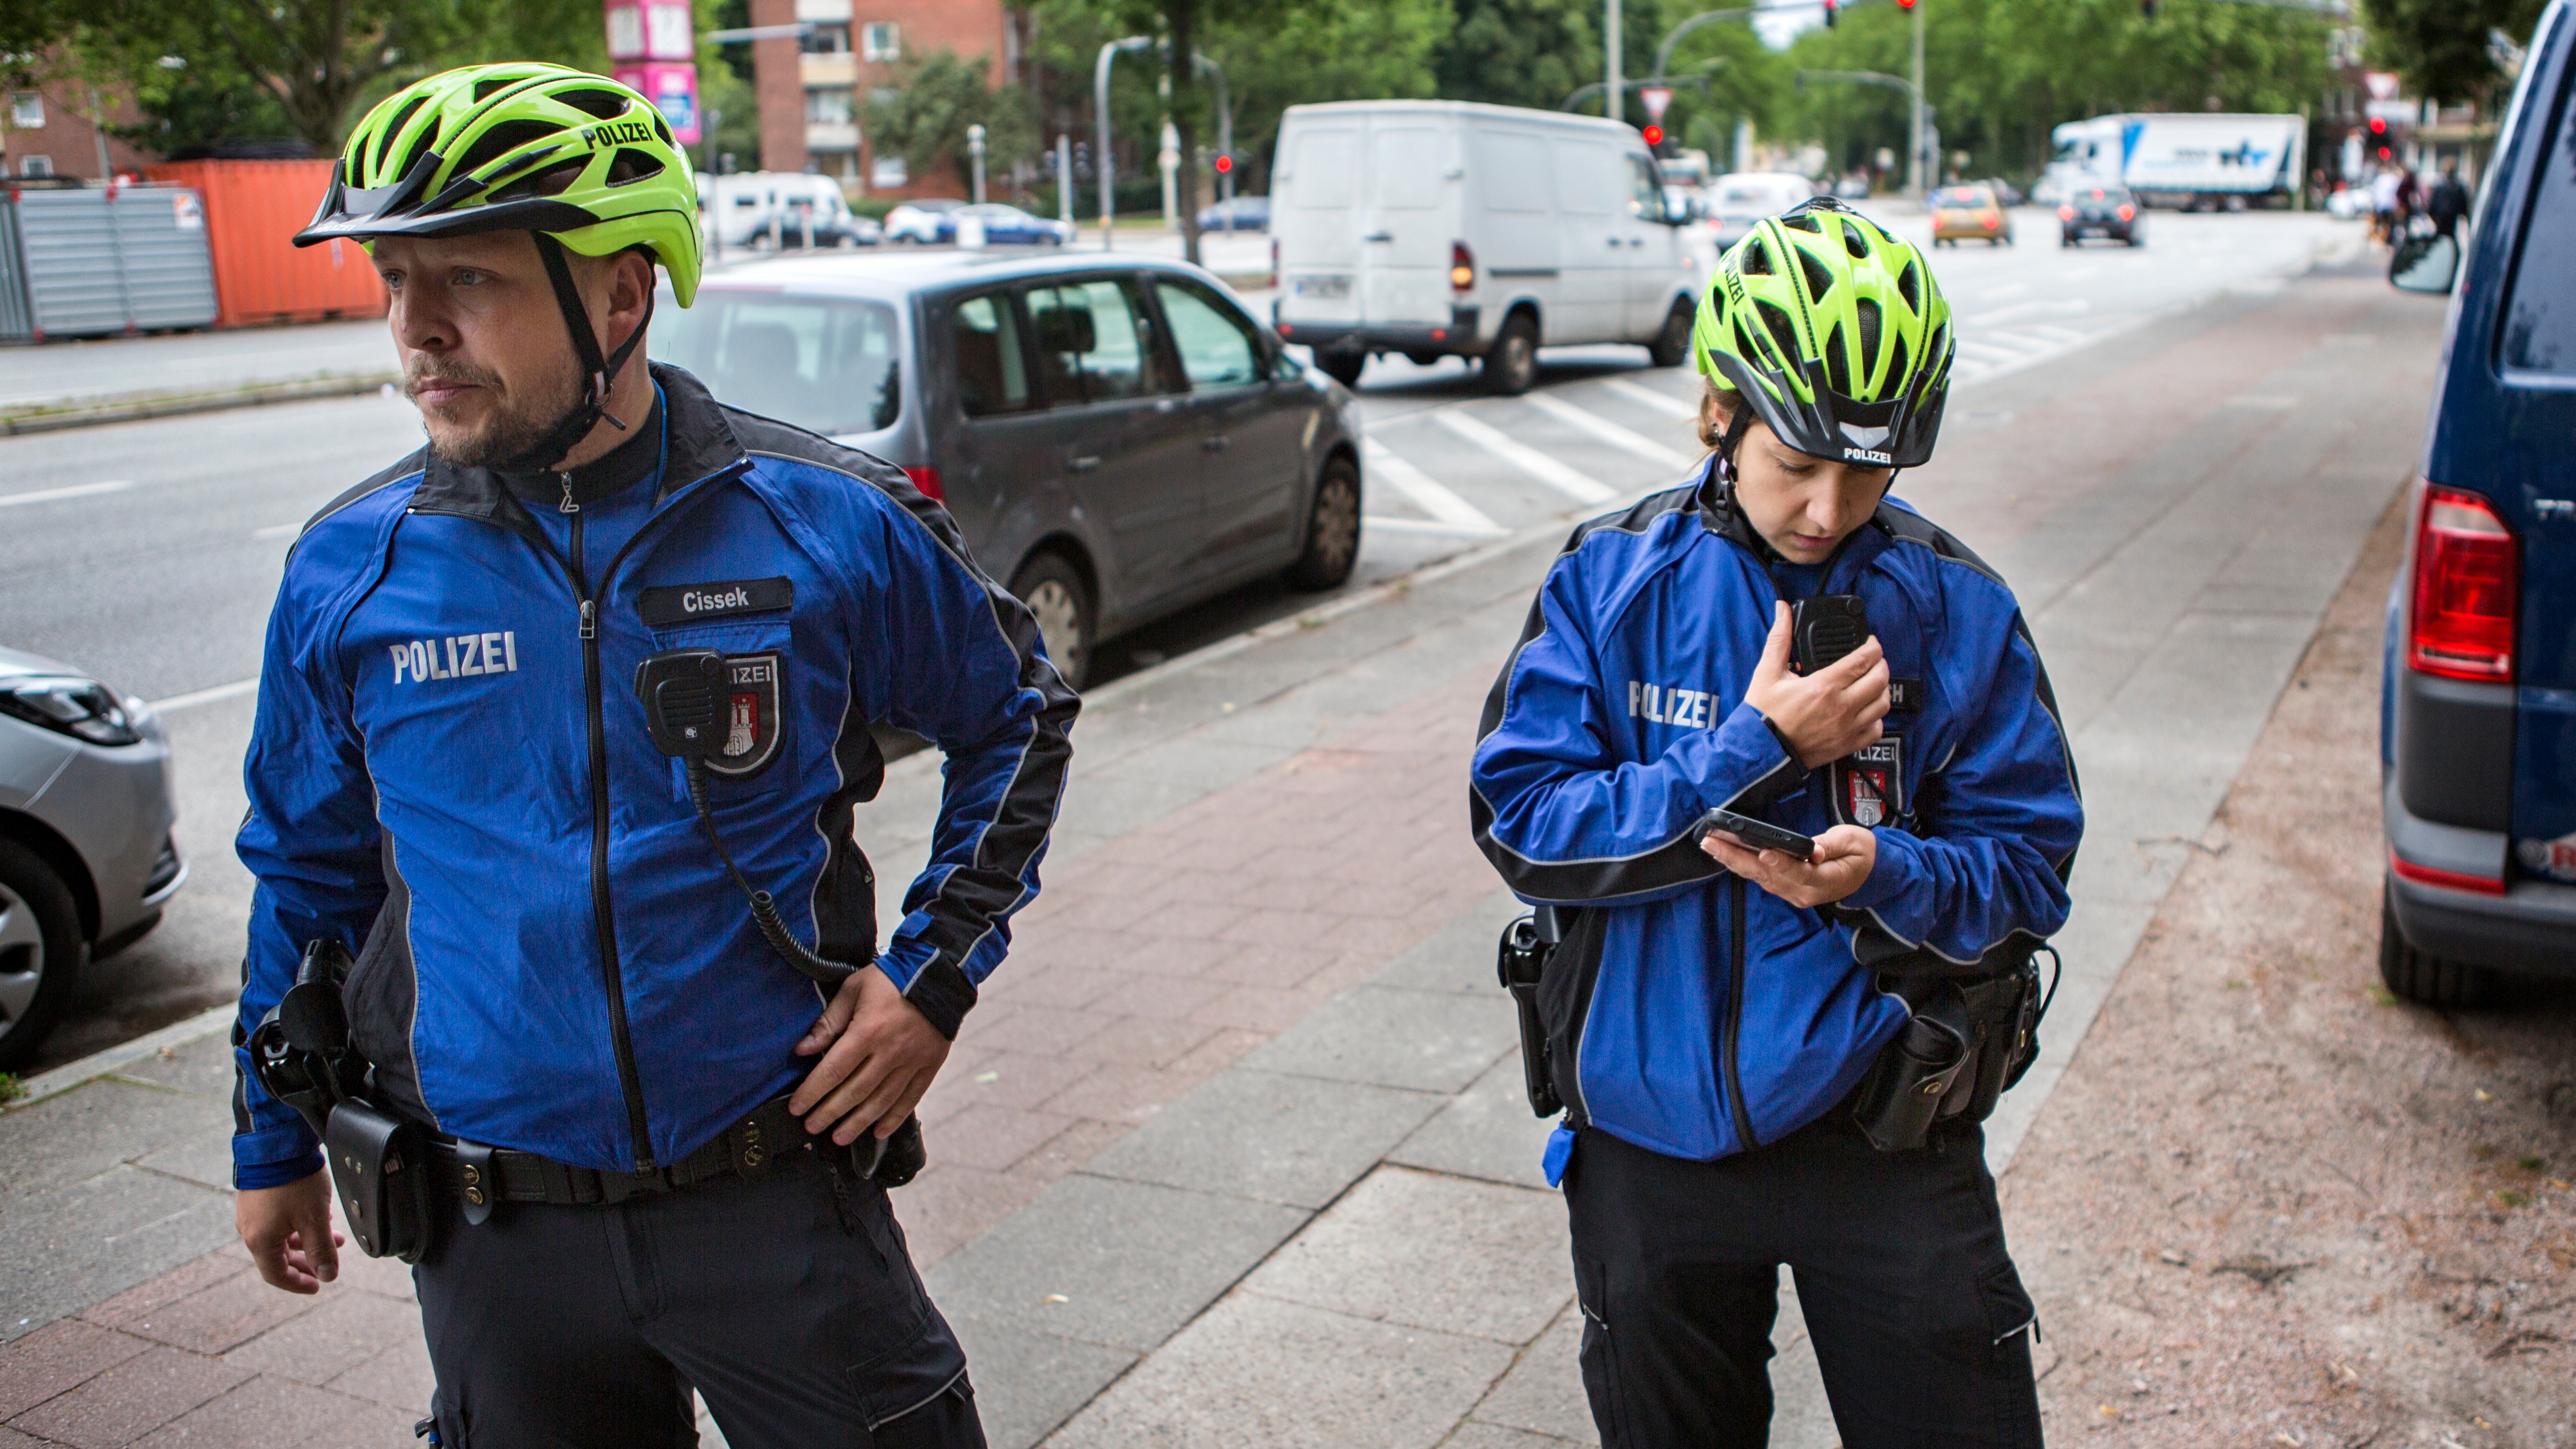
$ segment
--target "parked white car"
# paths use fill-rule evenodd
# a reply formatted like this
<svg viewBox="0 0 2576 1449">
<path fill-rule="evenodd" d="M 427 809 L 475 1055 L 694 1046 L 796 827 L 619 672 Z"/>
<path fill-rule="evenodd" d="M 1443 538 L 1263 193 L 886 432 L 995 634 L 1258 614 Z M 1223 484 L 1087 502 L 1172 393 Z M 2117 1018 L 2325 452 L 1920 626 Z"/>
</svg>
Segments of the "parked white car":
<svg viewBox="0 0 2576 1449">
<path fill-rule="evenodd" d="M 947 216 L 966 205 L 964 201 L 944 198 L 925 198 L 906 202 L 895 207 L 884 219 L 884 240 L 889 244 L 934 244 L 944 239 L 940 235 L 942 219 L 948 220 L 953 239 L 953 217 Z"/>
<path fill-rule="evenodd" d="M 1633 128 L 1600 118 L 1464 102 L 1364 101 L 1290 107 L 1283 116 L 1272 194 L 1272 226 L 1281 285 L 1274 321 L 1283 340 L 1311 348 L 1318 367 L 1346 385 L 1356 381 L 1369 356 L 1396 352 L 1422 363 L 1447 354 L 1479 358 L 1488 389 L 1514 395 L 1533 384 L 1540 345 L 1643 343 L 1662 367 L 1684 361 L 1695 305 L 1715 262 L 1703 229 L 1669 210 L 1655 162 Z"/>
</svg>

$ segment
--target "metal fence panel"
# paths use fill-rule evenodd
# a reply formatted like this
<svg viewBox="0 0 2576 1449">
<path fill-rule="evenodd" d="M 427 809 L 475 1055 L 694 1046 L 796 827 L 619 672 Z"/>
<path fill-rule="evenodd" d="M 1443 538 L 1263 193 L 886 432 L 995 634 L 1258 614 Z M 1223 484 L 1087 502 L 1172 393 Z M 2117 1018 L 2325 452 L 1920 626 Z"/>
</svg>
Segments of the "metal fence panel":
<svg viewBox="0 0 2576 1449">
<path fill-rule="evenodd" d="M 192 188 L 145 186 L 119 187 L 109 207 L 114 220 L 134 327 L 149 330 L 213 325 L 219 310 L 207 237 L 205 213 L 201 198 Z"/>
<path fill-rule="evenodd" d="M 32 319 L 26 295 L 24 268 L 19 246 L 19 228 L 16 208 L 0 197 L 0 341 L 23 341 L 32 337 Z"/>
</svg>

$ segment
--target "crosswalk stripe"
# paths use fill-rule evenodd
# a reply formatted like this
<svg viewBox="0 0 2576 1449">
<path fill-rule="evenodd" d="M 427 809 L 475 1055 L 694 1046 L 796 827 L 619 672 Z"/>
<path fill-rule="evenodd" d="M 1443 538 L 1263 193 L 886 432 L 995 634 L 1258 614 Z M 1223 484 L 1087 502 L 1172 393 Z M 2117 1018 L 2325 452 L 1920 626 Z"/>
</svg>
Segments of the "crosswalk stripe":
<svg viewBox="0 0 2576 1449">
<path fill-rule="evenodd" d="M 1548 486 L 1584 503 L 1604 502 L 1614 496 L 1613 490 L 1503 433 L 1459 409 L 1451 408 L 1436 411 L 1431 416 L 1442 426 Z"/>
<path fill-rule="evenodd" d="M 1991 343 L 1961 339 L 1956 344 L 1960 352 L 1975 357 L 1989 357 L 1999 361 L 2016 361 L 2030 354 L 2025 350 L 2006 347 Z"/>
<path fill-rule="evenodd" d="M 1599 383 L 1600 387 L 1632 401 L 1678 418 L 1690 419 L 1697 416 L 1698 406 L 1695 401 L 1676 398 L 1640 384 L 1619 379 L 1606 379 Z"/>
<path fill-rule="evenodd" d="M 134 486 L 130 481 L 117 480 L 5 494 L 0 494 L 0 507 L 56 501 L 127 490 Z"/>
<path fill-rule="evenodd" d="M 1440 532 L 1499 535 L 1505 531 L 1490 517 L 1378 441 L 1371 439 L 1364 442 L 1364 453 L 1371 475 L 1393 486 L 1438 521 Z M 1366 521 L 1372 525 L 1406 531 L 1427 531 L 1407 527 L 1417 521 L 1371 516 Z"/>
<path fill-rule="evenodd" d="M 2034 324 L 2025 329 L 2030 332 L 2060 343 L 2070 344 L 2085 341 L 2087 335 L 2077 330 L 2048 324 Z"/>
<path fill-rule="evenodd" d="M 1488 529 L 1472 528 L 1435 520 L 1376 514 L 1363 514 L 1364 527 L 1374 531 L 1486 538 L 1501 536 L 1505 531 L 1498 528 Z"/>
<path fill-rule="evenodd" d="M 1678 470 L 1688 465 L 1689 459 L 1681 452 L 1598 416 L 1563 399 L 1546 393 L 1534 392 L 1524 396 L 1523 401 L 1568 425 L 1589 433 L 1610 444 L 1664 466 Z"/>
</svg>

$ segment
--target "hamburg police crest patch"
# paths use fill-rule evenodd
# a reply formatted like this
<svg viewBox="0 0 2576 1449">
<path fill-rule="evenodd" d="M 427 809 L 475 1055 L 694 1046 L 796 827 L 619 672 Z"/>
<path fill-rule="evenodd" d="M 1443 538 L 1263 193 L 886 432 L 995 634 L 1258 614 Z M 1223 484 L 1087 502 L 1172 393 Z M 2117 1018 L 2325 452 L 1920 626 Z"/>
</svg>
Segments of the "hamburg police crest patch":
<svg viewBox="0 0 2576 1449">
<path fill-rule="evenodd" d="M 1903 737 L 1885 734 L 1832 766 L 1832 802 L 1839 822 L 1869 828 L 1890 823 L 1904 811 L 1902 769 Z"/>
<path fill-rule="evenodd" d="M 743 779 L 760 773 L 775 760 L 782 735 L 782 655 L 772 652 L 727 656 L 730 678 L 725 719 L 726 739 L 720 754 L 708 761 L 709 771 L 722 778 Z"/>
</svg>

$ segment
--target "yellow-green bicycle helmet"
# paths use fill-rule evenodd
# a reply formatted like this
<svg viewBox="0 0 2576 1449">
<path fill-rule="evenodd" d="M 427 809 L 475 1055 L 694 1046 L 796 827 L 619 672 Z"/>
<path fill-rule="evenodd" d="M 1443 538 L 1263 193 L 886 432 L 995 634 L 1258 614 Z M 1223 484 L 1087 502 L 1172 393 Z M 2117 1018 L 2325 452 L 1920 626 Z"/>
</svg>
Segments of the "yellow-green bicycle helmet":
<svg viewBox="0 0 2576 1449">
<path fill-rule="evenodd" d="M 1865 466 L 1901 468 L 1928 462 L 1940 429 L 1955 348 L 1949 309 L 1920 250 L 1827 196 L 1761 222 L 1724 256 L 1698 310 L 1692 339 L 1695 364 L 1702 376 L 1740 395 L 1784 443 L 1802 453 Z M 1741 408 L 1723 451 L 1731 457 L 1748 415 Z"/>
<path fill-rule="evenodd" d="M 551 467 L 602 418 L 609 385 L 645 333 L 642 325 L 604 358 L 561 252 L 566 249 L 597 258 L 640 247 L 666 270 L 678 304 L 691 305 L 702 271 L 696 182 L 666 120 L 643 95 L 606 77 L 544 62 L 506 62 L 459 68 L 426 78 L 384 99 L 362 119 L 345 144 L 330 187 L 311 223 L 292 240 L 301 247 L 341 237 L 367 242 L 388 235 L 436 237 L 516 230 L 533 233 L 588 379 L 586 399 L 520 467 Z"/>
</svg>

